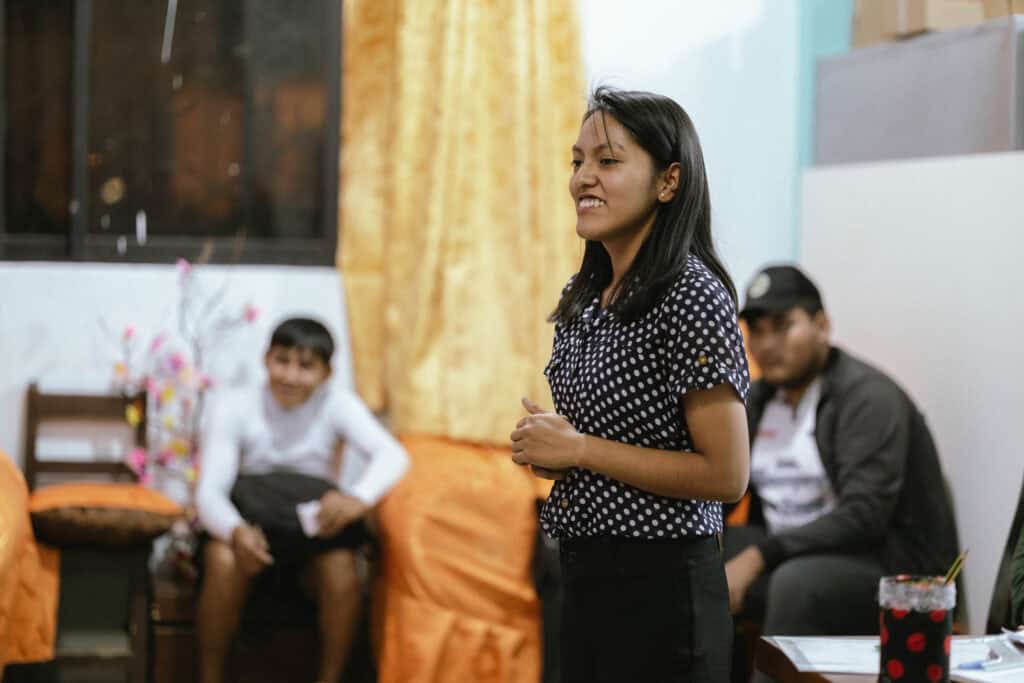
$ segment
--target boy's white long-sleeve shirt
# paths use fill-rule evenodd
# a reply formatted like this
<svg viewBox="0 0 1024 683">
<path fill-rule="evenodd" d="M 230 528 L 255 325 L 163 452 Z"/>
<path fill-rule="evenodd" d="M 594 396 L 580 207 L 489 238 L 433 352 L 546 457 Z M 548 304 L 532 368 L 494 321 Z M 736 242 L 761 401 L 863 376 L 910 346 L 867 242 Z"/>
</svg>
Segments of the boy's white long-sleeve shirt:
<svg viewBox="0 0 1024 683">
<path fill-rule="evenodd" d="M 368 505 L 374 505 L 398 482 L 408 468 L 408 458 L 403 448 L 391 434 L 381 426 L 358 396 L 337 386 L 322 385 L 303 405 L 285 410 L 273 397 L 268 386 L 228 392 L 216 400 L 201 443 L 202 455 L 196 502 L 200 522 L 211 535 L 228 543 L 234 529 L 244 521 L 230 499 L 230 491 L 240 474 L 265 474 L 279 469 L 298 472 L 327 480 Z M 369 462 L 357 480 L 347 487 L 341 481 L 334 455 L 340 440 L 368 456 Z"/>
</svg>

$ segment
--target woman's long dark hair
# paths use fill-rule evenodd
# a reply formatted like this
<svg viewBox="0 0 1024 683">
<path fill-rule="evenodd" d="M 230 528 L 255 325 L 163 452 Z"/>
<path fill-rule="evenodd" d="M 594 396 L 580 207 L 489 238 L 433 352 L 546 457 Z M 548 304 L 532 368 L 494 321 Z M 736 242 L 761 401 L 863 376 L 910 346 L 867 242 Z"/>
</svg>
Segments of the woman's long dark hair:
<svg viewBox="0 0 1024 683">
<path fill-rule="evenodd" d="M 583 122 L 598 113 L 611 116 L 629 131 L 636 142 L 653 158 L 656 171 L 663 171 L 676 161 L 680 164 L 680 187 L 671 203 L 659 204 L 651 231 L 641 246 L 632 264 L 609 297 L 609 309 L 623 320 L 636 320 L 650 310 L 685 270 L 689 253 L 695 254 L 721 281 L 736 303 L 737 297 L 735 286 L 715 250 L 711 234 L 711 208 L 705 166 L 698 136 L 690 118 L 679 104 L 667 97 L 648 92 L 625 91 L 601 85 L 592 95 Z M 613 273 L 610 257 L 600 241 L 587 240 L 580 271 L 562 297 L 550 320 L 564 322 L 574 318 L 611 283 Z"/>
</svg>

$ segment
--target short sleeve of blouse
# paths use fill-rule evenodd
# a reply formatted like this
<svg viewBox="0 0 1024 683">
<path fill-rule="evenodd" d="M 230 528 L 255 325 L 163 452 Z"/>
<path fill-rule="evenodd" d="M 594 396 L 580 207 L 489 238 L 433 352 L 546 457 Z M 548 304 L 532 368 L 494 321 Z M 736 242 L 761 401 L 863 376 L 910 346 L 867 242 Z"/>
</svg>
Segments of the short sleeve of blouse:
<svg viewBox="0 0 1024 683">
<path fill-rule="evenodd" d="M 745 402 L 749 388 L 749 375 L 742 335 L 739 328 L 735 306 L 726 288 L 706 266 L 692 258 L 686 274 L 671 288 L 663 309 L 660 324 L 663 341 L 662 347 L 669 365 L 669 386 L 674 394 L 681 396 L 691 391 L 710 389 L 725 382 L 732 386 L 741 400 Z"/>
</svg>

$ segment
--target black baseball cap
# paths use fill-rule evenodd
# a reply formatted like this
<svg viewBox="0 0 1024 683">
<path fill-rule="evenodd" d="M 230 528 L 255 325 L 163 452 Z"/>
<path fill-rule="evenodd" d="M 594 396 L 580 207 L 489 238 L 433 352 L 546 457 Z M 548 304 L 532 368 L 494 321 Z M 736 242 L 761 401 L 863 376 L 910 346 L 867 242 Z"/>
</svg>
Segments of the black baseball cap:
<svg viewBox="0 0 1024 683">
<path fill-rule="evenodd" d="M 799 269 L 791 265 L 776 265 L 763 268 L 752 280 L 746 290 L 744 304 L 739 317 L 746 319 L 766 314 L 770 315 L 785 312 L 797 306 L 806 306 L 822 309 L 823 305 L 819 291 L 812 281 Z"/>
</svg>

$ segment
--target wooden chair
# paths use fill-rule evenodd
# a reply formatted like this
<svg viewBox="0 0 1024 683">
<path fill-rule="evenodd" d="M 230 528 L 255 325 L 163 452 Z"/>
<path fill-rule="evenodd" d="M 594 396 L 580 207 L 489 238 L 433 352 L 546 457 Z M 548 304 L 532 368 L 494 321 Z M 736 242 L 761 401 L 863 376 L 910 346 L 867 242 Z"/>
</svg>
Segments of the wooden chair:
<svg viewBox="0 0 1024 683">
<path fill-rule="evenodd" d="M 111 680 L 145 683 L 149 677 L 150 599 L 148 564 L 151 546 L 147 545 L 117 550 L 83 548 L 61 549 L 61 591 L 57 631 L 56 662 L 63 680 Z M 37 444 L 41 423 L 48 421 L 76 421 L 125 423 L 126 407 L 133 402 L 139 402 L 141 419 L 134 433 L 135 446 L 145 446 L 145 396 L 93 395 L 43 392 L 34 382 L 28 389 L 25 422 L 24 473 L 30 492 L 40 484 L 40 475 L 68 475 L 72 477 L 101 477 L 113 480 L 134 480 L 134 474 L 124 463 L 110 459 L 91 462 L 40 458 Z"/>
<path fill-rule="evenodd" d="M 36 488 L 40 474 L 85 475 L 101 475 L 115 480 L 134 479 L 134 473 L 123 462 L 110 460 L 90 462 L 53 459 L 38 459 L 37 444 L 40 424 L 48 420 L 125 422 L 125 412 L 128 405 L 136 401 L 141 407 L 141 419 L 135 430 L 135 446 L 144 446 L 146 441 L 145 414 L 145 396 L 92 395 L 42 392 L 35 382 L 28 387 L 25 421 L 25 445 L 24 474 L 30 492 Z"/>
</svg>

